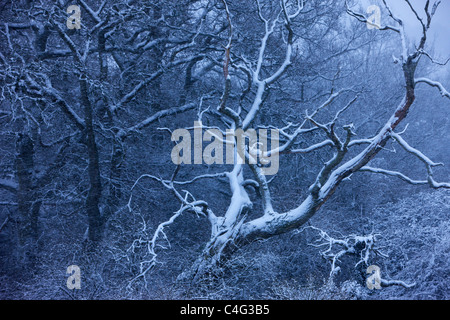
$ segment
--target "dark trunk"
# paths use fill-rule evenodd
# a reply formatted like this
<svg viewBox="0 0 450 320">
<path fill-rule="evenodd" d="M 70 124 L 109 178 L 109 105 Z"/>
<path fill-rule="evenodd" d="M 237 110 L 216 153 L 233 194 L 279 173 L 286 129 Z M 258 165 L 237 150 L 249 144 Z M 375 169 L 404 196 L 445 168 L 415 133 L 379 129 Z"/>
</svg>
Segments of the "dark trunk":
<svg viewBox="0 0 450 320">
<path fill-rule="evenodd" d="M 95 138 L 95 134 L 93 126 L 93 113 L 92 106 L 88 97 L 88 93 L 87 80 L 83 78 L 80 81 L 80 86 L 82 101 L 84 107 L 85 117 L 85 143 L 88 153 L 88 166 L 89 186 L 88 195 L 86 201 L 86 209 L 88 217 L 89 232 L 88 233 L 89 240 L 96 242 L 101 240 L 103 222 L 99 207 L 102 191 L 100 176 L 100 172 L 98 148 Z"/>
<path fill-rule="evenodd" d="M 34 186 L 34 144 L 32 140 L 28 135 L 24 134 L 19 136 L 16 147 L 17 151 L 16 165 L 18 184 L 17 194 L 18 208 L 18 239 L 20 248 L 19 251 L 24 250 L 23 253 L 26 258 L 25 263 L 35 264 L 37 253 L 38 227 L 39 212 L 41 207 L 41 201 L 38 196 Z"/>
<path fill-rule="evenodd" d="M 37 218 L 32 214 L 33 200 L 33 182 L 34 160 L 34 143 L 28 135 L 20 135 L 16 147 L 17 151 L 16 166 L 18 182 L 18 189 L 17 193 L 19 217 L 20 224 L 19 229 L 19 241 L 21 245 L 25 245 L 28 240 L 32 238 L 37 238 Z M 32 221 L 34 218 L 36 221 Z"/>
<path fill-rule="evenodd" d="M 112 147 L 113 148 L 112 152 L 110 170 L 110 180 L 108 200 L 108 206 L 109 215 L 113 214 L 119 207 L 122 194 L 121 178 L 123 166 L 122 165 L 124 160 L 125 154 L 122 143 L 123 141 L 120 139 L 114 141 Z"/>
</svg>

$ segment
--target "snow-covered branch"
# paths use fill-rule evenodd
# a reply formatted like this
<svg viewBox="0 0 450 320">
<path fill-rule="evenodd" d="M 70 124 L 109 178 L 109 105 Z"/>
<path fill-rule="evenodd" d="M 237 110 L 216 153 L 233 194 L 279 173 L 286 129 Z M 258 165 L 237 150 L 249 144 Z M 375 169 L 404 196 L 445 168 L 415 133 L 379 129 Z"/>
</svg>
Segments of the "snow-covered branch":
<svg viewBox="0 0 450 320">
<path fill-rule="evenodd" d="M 446 90 L 444 86 L 439 82 L 431 80 L 427 78 L 423 78 L 423 77 L 421 78 L 416 78 L 415 81 L 416 84 L 421 83 L 425 83 L 429 85 L 438 89 L 443 97 L 450 99 L 450 92 Z"/>
<path fill-rule="evenodd" d="M 372 233 L 364 236 L 352 235 L 346 236 L 341 239 L 336 239 L 321 229 L 310 226 L 312 227 L 307 227 L 319 232 L 319 237 L 316 242 L 309 245 L 319 248 L 325 247 L 326 249 L 320 253 L 322 256 L 331 263 L 330 280 L 342 269 L 338 264 L 343 257 L 349 255 L 359 256 L 359 260 L 355 265 L 356 269 L 359 265 L 363 265 L 367 267 L 371 264 L 370 260 L 374 255 L 384 258 L 389 257 L 380 250 L 377 246 L 377 238 L 381 235 Z M 409 284 L 400 280 L 387 280 L 380 277 L 380 285 L 384 287 L 399 285 L 408 288 L 415 286 L 415 283 Z"/>
<path fill-rule="evenodd" d="M 262 173 L 262 169 L 256 165 L 252 164 L 250 166 L 254 174 L 260 193 L 263 201 L 262 202 L 264 215 L 270 215 L 274 214 L 274 209 L 272 204 L 272 200 L 270 192 L 269 185 L 267 181 L 266 176 Z M 245 180 L 244 182 L 240 184 L 243 186 L 245 185 Z"/>
<path fill-rule="evenodd" d="M 145 174 L 141 175 L 135 182 L 131 188 L 130 196 L 127 205 L 128 210 L 131 212 L 133 211 L 131 203 L 132 203 L 132 194 L 133 190 L 137 187 L 140 181 L 144 178 L 148 178 L 152 180 L 156 181 L 162 184 L 166 188 L 171 191 L 180 202 L 186 207 L 184 211 L 188 209 L 199 215 L 206 217 L 211 221 L 215 217 L 213 212 L 208 208 L 207 202 L 200 200 L 196 200 L 191 193 L 185 191 L 186 195 L 184 197 L 175 189 L 174 184 L 174 180 L 177 170 L 176 170 L 171 180 L 165 180 L 159 177 L 153 176 L 155 175 Z M 192 201 L 187 201 L 187 195 L 189 195 Z M 200 178 L 209 178 L 209 176 L 199 177 Z M 182 182 L 177 184 L 183 184 Z"/>
<path fill-rule="evenodd" d="M 140 278 L 143 278 L 145 283 L 146 281 L 145 277 L 147 273 L 153 269 L 157 262 L 157 256 L 156 247 L 167 249 L 164 245 L 160 244 L 160 238 L 166 241 L 169 246 L 170 246 L 169 240 L 164 231 L 164 229 L 174 223 L 174 222 L 187 208 L 186 206 L 182 205 L 180 209 L 173 214 L 168 220 L 163 222 L 158 225 L 150 240 L 146 238 L 147 234 L 147 226 L 145 220 L 143 219 L 143 223 L 142 236 L 139 238 L 134 240 L 132 244 L 127 251 L 131 253 L 134 253 L 136 249 L 142 247 L 146 246 L 146 256 L 149 256 L 145 260 L 140 262 L 140 270 L 138 275 L 137 275 L 129 282 L 128 287 L 130 287 L 134 282 Z"/>
<path fill-rule="evenodd" d="M 180 113 L 188 111 L 194 109 L 197 105 L 194 103 L 189 103 L 180 107 L 176 107 L 159 111 L 151 116 L 132 126 L 119 132 L 118 137 L 123 138 L 133 133 L 133 132 L 137 132 L 143 129 L 161 118 Z"/>
<path fill-rule="evenodd" d="M 441 166 L 444 164 L 440 163 L 435 163 L 420 151 L 410 146 L 398 133 L 392 132 L 391 135 L 408 153 L 412 154 L 418 158 L 420 160 L 427 166 L 432 167 Z"/>
<path fill-rule="evenodd" d="M 198 175 L 191 179 L 186 181 L 179 181 L 175 180 L 174 179 L 173 184 L 180 185 L 184 185 L 191 184 L 199 180 L 208 179 L 214 179 L 227 177 L 227 172 L 219 172 L 221 173 L 210 174 L 206 174 Z"/>
<path fill-rule="evenodd" d="M 343 256 L 350 254 L 359 256 L 359 259 L 355 266 L 356 267 L 361 264 L 369 266 L 369 260 L 373 254 L 384 257 L 388 257 L 380 251 L 376 246 L 376 238 L 381 235 L 372 233 L 366 236 L 350 235 L 341 239 L 337 239 L 332 237 L 322 230 L 311 226 L 312 227 L 307 227 L 319 232 L 319 237 L 316 241 L 316 243 L 311 245 L 315 247 L 326 247 L 326 250 L 322 251 L 321 254 L 324 258 L 330 261 L 331 265 L 330 278 L 332 278 L 336 273 L 340 271 L 340 268 L 337 264 Z"/>
<path fill-rule="evenodd" d="M 134 99 L 135 99 L 139 92 L 147 86 L 153 81 L 165 73 L 169 69 L 179 65 L 185 64 L 193 61 L 201 59 L 205 57 L 204 55 L 200 55 L 192 57 L 186 58 L 181 59 L 171 62 L 160 68 L 156 71 L 142 80 L 136 85 L 116 103 L 110 106 L 110 111 L 114 112 L 122 107 Z"/>
<path fill-rule="evenodd" d="M 256 64 L 256 68 L 252 72 L 253 83 L 257 86 L 257 91 L 252 105 L 248 113 L 242 123 L 242 129 L 247 130 L 259 110 L 262 103 L 262 98 L 267 86 L 278 80 L 286 71 L 291 64 L 291 60 L 293 43 L 293 37 L 294 35 L 291 26 L 291 19 L 296 18 L 303 8 L 303 2 L 297 2 L 297 9 L 295 13 L 291 15 L 287 12 L 286 5 L 286 1 L 282 0 L 282 8 L 280 14 L 272 22 L 262 16 L 261 8 L 258 0 L 257 2 L 259 17 L 265 23 L 265 33 L 262 39 Z M 287 43 L 284 60 L 279 68 L 272 74 L 264 79 L 260 79 L 261 72 L 264 61 L 265 54 L 269 38 L 273 33 L 279 21 L 279 17 L 282 12 L 284 16 L 284 25 L 288 33 Z"/>
<path fill-rule="evenodd" d="M 18 191 L 18 185 L 15 181 L 4 179 L 0 179 L 0 188 L 2 188 L 10 192 L 15 193 Z"/>
<path fill-rule="evenodd" d="M 145 279 L 146 274 L 157 264 L 157 256 L 156 247 L 166 249 L 166 247 L 159 242 L 162 238 L 170 247 L 170 243 L 165 233 L 164 229 L 173 224 L 175 220 L 185 212 L 190 211 L 199 216 L 207 217 L 212 226 L 213 234 L 219 229 L 219 218 L 209 209 L 208 204 L 204 201 L 199 201 L 194 198 L 192 194 L 185 190 L 185 194 L 183 197 L 174 187 L 174 183 L 173 179 L 169 181 L 149 174 L 144 174 L 139 177 L 131 188 L 131 192 L 137 186 L 141 179 L 148 178 L 160 182 L 163 186 L 172 191 L 181 203 L 181 207 L 167 220 L 159 224 L 150 239 L 148 236 L 146 223 L 143 218 L 143 227 L 141 232 L 142 236 L 139 238 L 134 240 L 127 252 L 134 252 L 136 248 L 146 246 L 146 255 L 148 258 L 140 263 L 140 273 L 130 281 L 129 286 L 131 286 L 134 282 L 140 278 Z M 131 205 L 132 199 L 131 194 L 127 206 L 131 213 L 133 211 Z M 199 179 L 212 177 L 205 175 L 197 177 Z M 194 179 L 188 183 L 195 181 Z M 175 178 L 175 175 L 171 178 Z M 181 184 L 185 183 L 177 183 Z"/>
<path fill-rule="evenodd" d="M 10 220 L 10 215 L 8 215 L 0 226 L 0 233 L 7 224 Z"/>
<path fill-rule="evenodd" d="M 414 287 L 416 284 L 415 282 L 410 284 L 400 280 L 388 280 L 381 278 L 380 281 L 380 283 L 382 287 L 387 287 L 394 286 L 396 285 L 401 286 L 407 289 Z"/>
<path fill-rule="evenodd" d="M 365 172 L 369 172 L 391 176 L 399 178 L 404 181 L 411 184 L 416 185 L 424 185 L 428 184 L 428 181 L 420 180 L 414 180 L 410 178 L 402 173 L 397 171 L 387 170 L 379 168 L 374 168 L 369 166 L 365 166 L 360 169 L 360 171 Z"/>
<path fill-rule="evenodd" d="M 322 148 L 326 146 L 334 146 L 334 142 L 329 139 L 328 139 L 321 142 L 310 146 L 306 148 L 294 149 L 293 149 L 287 152 L 289 153 L 294 154 L 302 154 L 311 152 Z"/>
<path fill-rule="evenodd" d="M 424 163 L 427 169 L 428 178 L 427 181 L 431 187 L 436 189 L 443 188 L 450 189 L 450 183 L 442 183 L 436 182 L 433 178 L 433 167 L 442 166 L 442 163 L 436 163 L 431 160 L 420 151 L 412 147 L 397 133 L 392 132 L 391 135 L 403 148 L 406 151 L 416 157 Z"/>
<path fill-rule="evenodd" d="M 46 96 L 56 101 L 63 111 L 73 123 L 76 127 L 82 131 L 85 127 L 85 122 L 75 111 L 69 104 L 53 86 L 51 81 L 48 76 L 44 74 L 39 74 L 35 77 L 43 77 L 46 86 L 40 84 L 35 80 L 34 80 L 31 75 L 27 73 L 26 76 L 26 86 L 24 86 L 24 90 L 28 92 L 30 88 L 36 88 L 40 90 L 35 92 L 34 91 L 33 95 L 39 94 L 39 96 Z"/>
<path fill-rule="evenodd" d="M 374 23 L 368 20 L 363 14 L 359 13 L 356 12 L 351 9 L 348 4 L 348 0 L 346 0 L 346 7 L 347 13 L 355 18 L 359 21 L 365 23 L 374 27 L 380 30 L 390 30 L 400 33 L 400 29 L 393 26 L 387 25 L 383 26 L 374 24 Z"/>
<path fill-rule="evenodd" d="M 326 124 L 320 124 L 312 118 L 322 110 L 327 107 L 346 90 L 339 90 L 341 91 L 334 92 L 330 94 L 326 101 L 316 108 L 311 115 L 306 114 L 304 121 L 302 122 L 292 134 L 287 133 L 286 130 L 293 125 L 291 124 L 286 128 L 278 129 L 283 136 L 287 138 L 287 141 L 282 145 L 276 149 L 273 149 L 267 152 L 266 156 L 272 156 L 273 154 L 288 153 L 307 153 L 316 150 L 325 146 L 334 146 L 339 148 L 343 147 L 335 133 L 333 127 L 341 114 L 345 111 L 356 101 L 357 97 L 353 98 L 349 103 L 337 112 L 333 120 Z M 317 129 L 321 129 L 325 131 L 329 138 L 322 142 L 304 149 L 291 149 L 296 139 L 302 134 L 311 132 Z M 308 121 L 313 123 L 315 127 L 309 128 L 304 128 Z M 332 127 L 329 130 L 328 126 Z"/>
<path fill-rule="evenodd" d="M 83 7 L 89 14 L 97 23 L 100 23 L 101 21 L 100 17 L 99 17 L 97 12 L 96 12 L 83 0 L 79 0 L 81 5 L 83 6 Z M 101 10 L 101 7 L 100 8 Z"/>
</svg>

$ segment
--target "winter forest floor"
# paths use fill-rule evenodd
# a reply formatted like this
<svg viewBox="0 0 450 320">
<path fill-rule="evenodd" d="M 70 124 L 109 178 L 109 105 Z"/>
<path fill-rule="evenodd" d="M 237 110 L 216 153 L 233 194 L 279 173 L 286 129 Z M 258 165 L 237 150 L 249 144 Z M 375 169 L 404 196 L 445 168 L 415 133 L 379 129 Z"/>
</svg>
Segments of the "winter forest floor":
<svg viewBox="0 0 450 320">
<path fill-rule="evenodd" d="M 174 0 L 56 1 L 0 0 L 0 256 L 0 299 L 79 300 L 271 299 L 450 300 L 450 143 L 450 116 L 449 1 L 281 0 Z"/>
<path fill-rule="evenodd" d="M 47 215 L 40 223 L 53 225 L 54 234 L 45 234 L 46 239 L 40 239 L 39 255 L 33 265 L 23 263 L 24 257 L 9 254 L 12 245 L 4 234 L 0 240 L 0 299 L 239 299 L 292 299 L 296 300 L 335 299 L 449 299 L 450 263 L 450 223 L 447 217 L 450 209 L 450 197 L 448 192 L 427 192 L 375 207 L 368 212 L 342 212 L 328 208 L 312 220 L 310 225 L 320 222 L 323 230 L 337 239 L 343 234 L 353 234 L 363 235 L 373 231 L 380 234 L 378 245 L 387 258 L 375 257 L 373 261 L 380 266 L 381 277 L 388 280 L 393 279 L 416 284 L 411 288 L 393 286 L 371 291 L 366 286 L 366 267 L 354 268 L 360 257 L 349 255 L 343 257 L 337 264 L 342 270 L 329 282 L 330 264 L 319 254 L 327 248 L 313 246 L 318 236 L 317 231 L 308 227 L 300 232 L 293 232 L 262 242 L 258 242 L 246 247 L 233 256 L 219 273 L 195 285 L 177 282 L 175 277 L 193 261 L 201 248 L 197 240 L 207 236 L 199 224 L 196 229 L 199 234 L 191 234 L 182 246 L 176 240 L 177 234 L 172 234 L 171 248 L 163 251 L 160 257 L 161 264 L 142 278 L 132 281 L 139 269 L 139 251 L 132 255 L 125 251 L 129 245 L 128 239 L 120 238 L 120 226 L 112 224 L 109 233 L 101 245 L 95 249 L 89 248 L 78 240 L 70 238 L 75 232 L 63 228 L 62 217 Z M 67 290 L 66 267 L 74 264 L 81 267 L 81 290 Z M 341 225 L 335 223 L 343 215 L 347 216 L 346 222 Z M 79 228 L 77 217 L 73 216 L 72 228 Z"/>
</svg>

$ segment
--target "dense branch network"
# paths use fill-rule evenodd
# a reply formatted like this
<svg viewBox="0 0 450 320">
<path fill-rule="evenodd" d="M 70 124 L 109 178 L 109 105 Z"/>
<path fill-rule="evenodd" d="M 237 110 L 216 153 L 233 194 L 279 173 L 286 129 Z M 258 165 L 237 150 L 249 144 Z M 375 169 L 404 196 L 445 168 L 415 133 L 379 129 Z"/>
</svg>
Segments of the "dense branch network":
<svg viewBox="0 0 450 320">
<path fill-rule="evenodd" d="M 395 130 L 407 115 L 415 99 L 415 86 L 419 83 L 425 83 L 438 89 L 443 97 L 449 97 L 449 93 L 441 83 L 424 78 L 416 78 L 415 74 L 418 62 L 423 54 L 428 32 L 439 2 L 435 3 L 430 10 L 430 0 L 425 4 L 426 21 L 420 18 L 413 6 L 407 1 L 410 8 L 422 26 L 422 36 L 418 44 L 414 49 L 410 48 L 406 39 L 404 22 L 394 14 L 385 1 L 382 1 L 394 25 L 379 26 L 381 31 L 390 30 L 400 35 L 402 52 L 401 63 L 405 85 L 404 97 L 375 136 L 369 138 L 355 139 L 356 134 L 352 123 L 341 126 L 339 131 L 344 132 L 344 136 L 338 133 L 338 124 L 342 116 L 357 100 L 361 92 L 355 92 L 351 89 L 332 91 L 326 100 L 311 113 L 306 113 L 302 121 L 295 123 L 290 122 L 284 128 L 271 125 L 262 127 L 276 129 L 280 134 L 280 147 L 263 152 L 264 157 L 283 154 L 305 154 L 327 148 L 332 151 L 332 155 L 319 172 L 307 195 L 299 206 L 288 211 L 280 213 L 274 209 L 268 180 L 257 164 L 247 164 L 255 180 L 244 179 L 245 161 L 234 163 L 232 170 L 215 175 L 199 175 L 188 181 L 178 184 L 188 184 L 201 179 L 224 177 L 228 179 L 230 194 L 230 203 L 221 217 L 211 212 L 205 214 L 212 226 L 211 238 L 201 256 L 188 273 L 181 276 L 197 279 L 213 265 L 217 264 L 228 251 L 255 240 L 267 238 L 299 227 L 309 220 L 333 194 L 342 181 L 359 171 L 375 173 L 399 178 L 406 182 L 416 185 L 429 185 L 433 188 L 450 188 L 449 183 L 442 183 L 434 181 L 432 169 L 440 165 L 433 162 L 422 153 L 408 144 Z M 265 16 L 263 4 L 256 0 L 257 13 L 264 31 L 256 57 L 253 61 L 236 53 L 233 60 L 232 45 L 237 27 L 233 25 L 233 16 L 227 2 L 223 0 L 222 4 L 229 30 L 223 67 L 224 89 L 217 110 L 221 117 L 221 121 L 231 129 L 239 129 L 262 128 L 254 123 L 262 107 L 264 98 L 271 86 L 283 77 L 292 63 L 294 41 L 293 22 L 300 17 L 305 5 L 302 1 L 293 1 L 281 0 L 279 10 L 272 19 Z M 427 171 L 427 180 L 415 180 L 400 172 L 371 167 L 369 163 L 384 147 L 391 139 L 395 140 L 401 147 L 424 163 Z M 250 81 L 249 85 L 254 91 L 254 96 L 247 109 L 230 106 L 230 99 L 233 81 L 237 81 L 238 77 L 231 72 L 231 68 L 244 73 Z M 368 255 L 373 248 L 374 235 L 363 237 L 352 237 L 338 242 L 322 232 L 322 239 L 328 243 L 342 245 L 346 248 L 339 253 L 331 256 L 334 270 L 336 261 L 344 254 L 354 251 L 354 247 L 363 243 L 365 247 L 360 263 L 367 263 Z M 277 67 L 267 71 L 265 67 L 268 43 L 281 23 L 286 34 L 284 45 L 284 58 Z M 342 107 L 338 110 L 329 122 L 324 123 L 317 119 L 321 112 L 334 103 L 344 92 L 353 92 L 354 96 Z M 263 210 L 260 217 L 247 221 L 248 213 L 252 210 L 253 204 L 246 189 L 250 184 L 259 190 Z M 296 147 L 299 138 L 310 133 L 321 133 L 326 137 L 320 142 L 301 148 Z M 195 207 L 194 213 L 205 212 L 209 205 L 205 202 L 186 202 L 187 198 L 177 194 L 184 210 Z M 250 148 L 240 152 L 239 146 L 234 144 L 235 157 L 252 158 Z M 364 23 L 368 22 L 364 15 L 354 12 L 347 3 L 347 11 L 349 15 Z M 166 182 L 159 180 L 174 193 L 176 181 Z M 178 211 L 163 225 L 165 226 L 182 212 Z M 385 281 L 386 285 L 400 283 Z M 154 235 L 161 234 L 159 227 Z M 331 246 L 325 254 L 330 254 Z"/>
<path fill-rule="evenodd" d="M 131 282 L 144 278 L 157 263 L 158 249 L 168 242 L 165 230 L 183 214 L 189 213 L 207 220 L 211 226 L 210 240 L 187 276 L 196 280 L 240 246 L 299 228 L 318 212 L 344 180 L 358 172 L 369 172 L 398 178 L 410 184 L 449 189 L 450 183 L 435 181 L 432 170 L 443 164 L 434 162 L 407 142 L 397 130 L 414 104 L 417 84 L 425 84 L 437 89 L 443 98 L 450 98 L 450 93 L 440 82 L 415 75 L 421 56 L 434 60 L 424 49 L 431 23 L 440 2 L 425 1 L 424 19 L 408 0 L 404 1 L 422 27 L 420 40 L 414 48 L 409 45 L 404 23 L 383 0 L 383 5 L 392 23 L 376 27 L 381 31 L 393 31 L 400 39 L 401 57 L 397 62 L 402 70 L 404 92 L 403 98 L 373 136 L 357 138 L 356 126 L 345 118 L 359 101 L 364 90 L 353 87 L 336 88 L 335 83 L 340 76 L 340 67 L 331 80 L 331 91 L 320 90 L 320 99 L 308 104 L 309 110 L 299 111 L 304 105 L 295 105 L 292 122 L 284 119 L 266 124 L 261 113 L 276 113 L 272 106 L 265 103 L 274 88 L 283 91 L 284 81 L 291 81 L 290 72 L 301 72 L 292 65 L 302 57 L 302 42 L 313 41 L 299 35 L 298 27 L 311 13 L 305 0 L 254 1 L 255 20 L 249 20 L 249 30 L 242 30 L 236 6 L 225 0 L 201 3 L 201 10 L 190 6 L 188 11 L 196 12 L 193 17 L 181 18 L 158 12 L 158 6 L 138 6 L 135 1 L 119 2 L 115 5 L 103 0 L 96 9 L 87 1 L 80 0 L 80 4 L 88 16 L 83 21 L 82 33 L 74 34 L 64 28 L 65 14 L 62 1 L 48 6 L 38 6 L 41 13 L 24 22 L 6 22 L 2 30 L 7 46 L 0 56 L 5 84 L 3 94 L 7 93 L 21 109 L 29 126 L 43 136 L 39 117 L 45 118 L 45 105 L 57 107 L 67 122 L 68 132 L 54 142 L 54 146 L 59 146 L 54 161 L 64 159 L 70 141 L 83 144 L 87 161 L 80 161 L 81 172 L 89 177 L 86 189 L 87 208 L 104 219 L 106 215 L 100 214 L 100 207 L 119 209 L 114 200 L 114 182 L 120 181 L 121 162 L 126 153 L 125 140 L 142 133 L 163 118 L 196 111 L 197 123 L 215 122 L 204 127 L 224 134 L 228 130 L 275 130 L 279 136 L 276 147 L 260 150 L 256 144 L 241 146 L 235 137 L 229 139 L 213 136 L 216 140 L 232 147 L 234 161 L 232 167 L 217 173 L 198 174 L 184 180 L 176 178 L 182 166 L 178 164 L 171 178 L 165 179 L 153 174 L 143 174 L 132 184 L 126 208 L 133 213 L 133 195 L 142 179 L 150 179 L 162 185 L 181 205 L 150 233 L 144 218 L 141 236 L 132 243 L 129 252 L 145 245 L 148 259 L 142 262 L 139 274 Z M 291 209 L 277 211 L 270 187 L 274 180 L 264 174 L 265 165 L 250 160 L 298 154 L 304 155 L 319 152 L 327 158 L 318 164 L 319 169 L 306 192 Z M 418 159 L 425 165 L 427 179 L 417 180 L 397 171 L 373 167 L 369 164 L 391 140 L 397 143 L 410 155 Z M 339 241 L 322 232 L 320 246 L 329 245 L 324 255 L 332 260 L 332 274 L 336 271 L 339 258 L 363 245 L 360 263 L 368 263 L 368 254 L 374 250 L 375 234 L 362 237 L 352 236 Z M 214 213 L 210 205 L 193 191 L 179 190 L 209 179 L 224 181 L 228 184 L 226 208 Z M 179 77 L 168 78 L 169 71 L 177 76 L 181 69 L 184 77 L 180 97 L 169 97 L 178 103 L 169 102 L 162 110 L 156 100 L 161 94 L 159 80 L 178 85 Z M 67 81 L 76 88 L 75 98 L 64 93 L 59 76 L 46 71 L 52 64 L 62 60 L 74 77 Z M 33 53 L 45 67 L 30 61 L 25 52 L 18 49 L 12 40 L 12 33 L 28 39 Z M 2 179 L 0 187 L 14 195 L 21 189 L 15 179 Z M 366 15 L 356 12 L 346 0 L 344 10 L 359 22 L 371 24 Z M 242 41 L 254 30 L 258 30 L 256 50 Z M 248 190 L 257 190 L 261 211 L 249 217 L 256 207 Z M 104 183 L 110 186 L 110 202 L 100 206 L 100 199 L 105 196 Z M 324 61 L 353 50 L 345 44 Z M 99 153 L 111 150 L 106 171 Z M 335 244 L 345 248 L 337 253 L 331 250 Z M 210 90 L 197 99 L 195 91 Z M 57 170 L 59 166 L 51 166 L 46 175 Z M 48 178 L 33 180 L 48 185 Z M 186 131 L 198 128 L 185 126 Z"/>
</svg>

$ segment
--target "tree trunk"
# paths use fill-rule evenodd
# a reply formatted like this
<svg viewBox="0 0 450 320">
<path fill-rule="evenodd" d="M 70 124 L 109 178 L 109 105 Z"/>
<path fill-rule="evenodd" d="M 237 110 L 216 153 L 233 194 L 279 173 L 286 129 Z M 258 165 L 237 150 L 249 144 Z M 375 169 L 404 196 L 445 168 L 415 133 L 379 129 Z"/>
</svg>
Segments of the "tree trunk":
<svg viewBox="0 0 450 320">
<path fill-rule="evenodd" d="M 28 135 L 20 135 L 16 145 L 17 151 L 16 166 L 18 182 L 18 190 L 17 195 L 20 226 L 19 227 L 19 241 L 20 245 L 25 245 L 29 239 L 37 239 L 37 220 L 36 207 L 32 211 L 33 205 L 33 182 L 34 160 L 34 143 Z"/>
<path fill-rule="evenodd" d="M 83 76 L 80 82 L 80 86 L 82 101 L 84 107 L 86 128 L 85 129 L 85 143 L 88 153 L 88 166 L 89 186 L 88 195 L 86 201 L 86 209 L 88 217 L 89 232 L 88 233 L 89 240 L 96 242 L 102 239 L 103 223 L 99 207 L 102 191 L 102 187 L 100 177 L 100 172 L 98 148 L 95 139 L 95 134 L 93 126 L 93 113 L 92 106 L 88 97 L 88 92 L 87 81 Z"/>
<path fill-rule="evenodd" d="M 108 199 L 107 201 L 108 205 L 109 215 L 113 214 L 120 206 L 120 201 L 122 197 L 122 186 L 120 181 L 122 173 L 123 167 L 122 163 L 123 163 L 125 155 L 122 144 L 120 144 L 124 141 L 118 141 L 114 140 L 112 144 L 112 152 L 110 170 L 110 181 Z"/>
<path fill-rule="evenodd" d="M 207 244 L 199 257 L 195 261 L 192 266 L 179 275 L 177 279 L 179 281 L 188 281 L 197 282 L 207 275 L 212 274 L 219 268 L 221 268 L 226 261 L 244 244 L 239 242 L 239 235 L 241 224 L 233 226 L 227 230 L 221 232 L 213 237 Z"/>
<path fill-rule="evenodd" d="M 17 151 L 16 166 L 18 182 L 17 196 L 19 219 L 18 239 L 20 248 L 27 257 L 25 262 L 34 265 L 37 254 L 38 226 L 39 213 L 42 202 L 37 195 L 34 185 L 34 144 L 31 138 L 26 135 L 20 135 L 16 145 Z"/>
<path fill-rule="evenodd" d="M 223 220 L 213 222 L 213 230 L 211 238 L 200 256 L 189 270 L 179 275 L 179 280 L 190 280 L 196 282 L 205 275 L 209 274 L 226 261 L 233 252 L 245 245 L 260 239 L 267 239 L 273 236 L 279 235 L 300 227 L 306 223 L 334 193 L 343 180 L 359 170 L 373 159 L 383 148 L 391 137 L 391 133 L 401 122 L 406 116 L 415 99 L 414 84 L 414 75 L 417 63 L 413 58 L 409 57 L 403 66 L 405 81 L 405 97 L 386 124 L 378 133 L 371 144 L 356 156 L 344 163 L 345 148 L 338 152 L 332 160 L 327 163 L 319 174 L 316 181 L 310 188 L 310 193 L 298 207 L 284 213 L 270 213 L 244 223 L 245 215 L 242 211 L 246 210 L 242 206 L 232 223 L 227 223 L 228 227 L 223 228 Z"/>
</svg>

